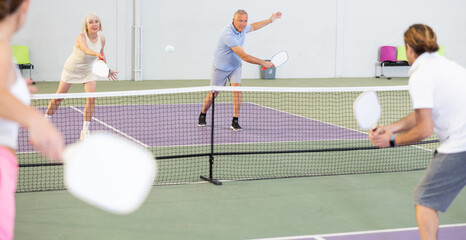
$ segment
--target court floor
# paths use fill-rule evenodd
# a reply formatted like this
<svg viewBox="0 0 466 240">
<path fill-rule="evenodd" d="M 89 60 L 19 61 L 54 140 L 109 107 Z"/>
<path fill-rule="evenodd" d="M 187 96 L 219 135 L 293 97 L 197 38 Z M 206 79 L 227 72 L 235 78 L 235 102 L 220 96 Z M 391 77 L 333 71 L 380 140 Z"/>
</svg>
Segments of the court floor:
<svg viewBox="0 0 466 240">
<path fill-rule="evenodd" d="M 254 239 L 257 240 L 348 240 L 352 239 L 367 240 L 377 239 L 381 240 L 386 239 L 391 239 L 406 240 L 419 239 L 419 234 L 417 228 L 413 227 L 413 228 L 390 229 L 370 231 L 354 232 L 346 233 L 328 234 L 320 235 L 298 236 L 281 237 L 277 238 L 272 238 Z M 466 224 L 452 224 L 448 225 L 442 225 L 439 227 L 439 231 L 438 235 L 439 239 L 460 240 L 464 239 L 466 232 Z"/>
<path fill-rule="evenodd" d="M 222 186 L 215 186 L 209 183 L 163 186 L 154 186 L 145 204 L 135 213 L 125 216 L 113 215 L 94 208 L 76 199 L 65 191 L 58 191 L 23 193 L 16 194 L 17 208 L 15 239 L 261 239 L 265 238 L 329 240 L 342 239 L 369 239 L 366 234 L 357 233 L 375 233 L 388 232 L 394 229 L 404 229 L 404 239 L 416 239 L 417 235 L 411 235 L 416 225 L 412 200 L 412 192 L 424 171 L 409 172 L 281 179 L 225 182 Z M 245 80 L 243 85 L 256 86 L 319 86 L 407 85 L 406 79 L 386 79 L 321 79 Z M 103 91 L 125 90 L 156 88 L 186 87 L 207 85 L 208 81 L 194 80 L 192 81 L 152 81 L 136 82 L 124 81 L 119 83 L 98 82 L 98 90 Z M 466 192 L 462 191 L 446 213 L 440 213 L 440 224 L 445 225 L 466 223 Z M 56 90 L 57 83 L 37 83 L 41 93 L 50 93 Z M 370 239 L 403 239 L 385 234 Z M 464 227 L 460 227 L 457 236 L 465 236 Z M 82 86 L 75 85 L 71 91 L 82 91 Z M 336 238 L 341 236 L 354 236 L 350 238 Z"/>
<path fill-rule="evenodd" d="M 242 239 L 273 238 L 291 236 L 304 236 L 404 228 L 411 228 L 416 226 L 412 201 L 412 192 L 423 171 L 398 173 L 355 175 L 227 182 L 220 186 L 209 184 L 197 184 L 154 187 L 147 200 L 138 212 L 125 216 L 113 215 L 94 208 L 76 199 L 65 191 L 25 193 L 17 194 L 16 239 Z M 464 223 L 466 219 L 466 193 L 464 190 L 455 201 L 447 212 L 440 214 L 440 224 L 453 224 Z"/>
</svg>

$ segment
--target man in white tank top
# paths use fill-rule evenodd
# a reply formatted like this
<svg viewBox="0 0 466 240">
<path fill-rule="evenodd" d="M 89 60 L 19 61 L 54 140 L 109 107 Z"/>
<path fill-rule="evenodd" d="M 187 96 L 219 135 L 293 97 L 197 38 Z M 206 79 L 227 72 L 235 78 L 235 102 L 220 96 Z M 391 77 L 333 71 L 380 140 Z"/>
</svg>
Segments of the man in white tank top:
<svg viewBox="0 0 466 240">
<path fill-rule="evenodd" d="M 72 84 L 79 83 L 83 84 L 86 93 L 96 91 L 96 84 L 97 76 L 92 73 L 92 63 L 100 58 L 105 62 L 106 61 L 104 53 L 105 39 L 104 35 L 100 33 L 102 26 L 99 16 L 93 12 L 89 12 L 84 17 L 82 21 L 82 33 L 76 38 L 73 51 L 65 63 L 62 73 L 58 89 L 55 93 L 67 93 Z M 81 140 L 85 138 L 89 135 L 89 128 L 94 111 L 95 99 L 93 98 L 87 98 L 84 113 L 83 129 L 82 129 L 80 138 Z M 50 119 L 57 109 L 63 99 L 54 99 L 49 102 L 45 117 Z M 110 70 L 108 78 L 110 80 L 117 80 L 117 72 Z"/>
</svg>

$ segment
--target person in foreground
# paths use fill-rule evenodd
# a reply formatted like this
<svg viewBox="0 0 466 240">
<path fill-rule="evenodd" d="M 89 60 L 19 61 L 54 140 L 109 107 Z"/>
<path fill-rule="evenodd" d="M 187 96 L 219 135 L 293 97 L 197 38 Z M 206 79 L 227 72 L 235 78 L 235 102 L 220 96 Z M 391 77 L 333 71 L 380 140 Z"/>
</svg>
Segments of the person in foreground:
<svg viewBox="0 0 466 240">
<path fill-rule="evenodd" d="M 27 127 L 29 134 L 29 140 L 39 152 L 51 160 L 60 160 L 64 147 L 64 141 L 62 136 L 58 131 L 50 122 L 43 118 L 42 113 L 28 106 L 30 102 L 30 90 L 21 75 L 14 62 L 11 50 L 11 41 L 14 34 L 24 25 L 30 2 L 29 0 L 0 0 L 0 117 L 0 239 L 5 240 L 13 240 L 15 215 L 15 196 L 18 171 L 18 164 L 15 152 L 18 147 L 18 134 L 19 126 Z"/>
<path fill-rule="evenodd" d="M 238 10 L 234 13 L 233 22 L 222 30 L 214 55 L 214 58 L 211 77 L 211 86 L 225 86 L 228 79 L 232 87 L 237 87 L 241 86 L 242 65 L 242 60 L 253 64 L 257 64 L 267 68 L 273 67 L 273 64 L 269 61 L 262 60 L 247 54 L 243 48 L 246 34 L 257 30 L 273 22 L 282 16 L 281 12 L 274 13 L 269 19 L 251 24 L 248 24 L 248 13 L 244 10 Z M 241 103 L 241 92 L 233 91 L 233 117 L 231 129 L 235 131 L 242 131 L 238 121 Z M 212 92 L 209 92 L 205 98 L 204 103 L 198 121 L 198 126 L 202 127 L 206 125 L 206 114 L 212 103 Z M 214 98 L 219 94 L 216 91 Z"/>
<path fill-rule="evenodd" d="M 86 92 L 95 92 L 97 76 L 92 73 L 92 64 L 97 60 L 102 59 L 105 63 L 104 48 L 106 39 L 100 32 L 102 28 L 101 22 L 99 16 L 93 12 L 88 12 L 84 17 L 82 21 L 82 33 L 76 38 L 73 51 L 64 65 L 58 89 L 55 93 L 67 93 L 72 84 L 77 83 L 82 83 Z M 94 111 L 95 102 L 95 98 L 87 98 L 84 113 L 83 127 L 81 132 L 80 139 L 82 140 L 89 135 L 89 128 Z M 47 119 L 51 119 L 63 99 L 52 99 L 49 104 L 45 116 Z M 109 70 L 108 80 L 117 80 L 117 72 Z"/>
<path fill-rule="evenodd" d="M 422 24 L 416 24 L 409 27 L 404 34 L 408 61 L 411 66 L 409 81 L 409 90 L 414 111 L 402 119 L 387 126 L 380 126 L 375 130 L 370 132 L 369 139 L 375 146 L 384 147 L 413 144 L 436 133 L 441 143 L 435 152 L 432 160 L 414 191 L 415 212 L 420 235 L 422 240 L 437 239 L 439 224 L 438 211 L 445 212 L 454 199 L 466 184 L 466 109 L 463 105 L 466 101 L 466 69 L 456 63 L 438 55 L 436 52 L 439 48 L 436 35 L 429 26 Z"/>
</svg>

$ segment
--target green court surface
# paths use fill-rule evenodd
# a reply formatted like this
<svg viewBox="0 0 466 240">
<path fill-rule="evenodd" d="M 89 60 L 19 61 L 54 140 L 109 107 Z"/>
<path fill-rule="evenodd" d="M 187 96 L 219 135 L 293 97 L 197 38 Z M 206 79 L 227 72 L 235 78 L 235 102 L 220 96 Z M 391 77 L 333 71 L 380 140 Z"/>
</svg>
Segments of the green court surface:
<svg viewBox="0 0 466 240">
<path fill-rule="evenodd" d="M 423 170 L 405 172 L 307 177 L 269 180 L 239 181 L 224 182 L 222 186 L 215 186 L 209 183 L 161 186 L 154 186 L 146 202 L 137 212 L 126 216 L 113 215 L 94 208 L 74 198 L 66 191 L 33 192 L 16 194 L 17 208 L 15 239 L 243 239 L 335 233 L 410 227 L 416 226 L 412 201 L 412 193 L 415 186 L 422 176 Z M 388 80 L 375 78 L 359 79 L 307 79 L 243 80 L 243 86 L 290 87 L 342 87 L 365 86 L 395 86 L 408 84 L 406 78 Z M 205 86 L 209 84 L 208 80 L 172 80 L 168 81 L 142 81 L 98 82 L 98 91 L 114 91 Z M 441 224 L 466 223 L 466 193 L 463 191 L 447 212 L 440 215 Z M 360 163 L 368 160 L 357 159 L 345 152 L 328 159 L 324 153 L 318 158 L 323 162 L 310 166 L 302 165 L 303 173 L 312 172 L 311 168 L 320 164 L 330 164 L 329 171 L 344 174 L 352 173 L 351 164 L 347 164 L 345 172 L 332 169 L 331 161 L 344 161 L 352 163 L 357 168 Z M 230 155 L 217 159 L 230 169 L 243 168 L 254 170 L 254 166 L 248 164 L 247 159 L 238 164 Z M 387 123 L 396 120 L 394 116 L 400 116 L 399 109 L 392 109 L 386 105 L 382 119 Z M 55 83 L 38 83 L 39 93 L 53 93 L 59 84 Z M 416 149 L 406 150 L 406 158 L 409 158 L 409 151 L 420 151 L 429 156 L 436 145 L 422 146 L 429 151 Z M 73 85 L 70 92 L 83 92 L 82 85 Z M 382 167 L 375 158 L 371 163 L 372 167 Z M 298 160 L 307 157 L 295 153 L 294 158 Z M 344 108 L 351 107 L 352 102 L 348 102 L 340 107 Z M 248 143 L 241 148 L 258 148 Z M 267 145 L 263 148 L 280 148 L 280 146 Z M 312 113 L 297 112 L 296 114 L 305 116 Z M 391 156 L 389 148 L 382 155 Z M 265 160 L 273 160 L 274 155 L 268 155 Z M 249 176 L 241 176 L 236 179 L 245 179 Z M 180 180 L 188 182 L 195 182 L 195 180 Z M 323 105 L 332 103 L 322 101 Z M 280 170 L 286 175 L 286 169 Z M 384 95 L 379 98 L 384 102 Z M 352 125 L 344 127 L 356 128 Z M 405 159 L 398 159 L 401 163 Z M 345 123 L 333 123 L 339 125 Z"/>
<path fill-rule="evenodd" d="M 145 204 L 135 213 L 125 216 L 113 215 L 94 208 L 76 199 L 65 191 L 26 193 L 17 194 L 16 239 L 161 239 L 244 239 L 329 233 L 335 233 L 410 227 L 416 226 L 412 201 L 412 192 L 423 171 L 399 173 L 281 179 L 275 180 L 242 181 L 228 182 L 220 186 L 205 183 L 201 184 L 154 187 Z M 440 213 L 441 224 L 461 223 L 465 221 L 466 211 L 464 204 L 466 197 L 464 190 L 452 205 L 447 213 Z"/>
</svg>

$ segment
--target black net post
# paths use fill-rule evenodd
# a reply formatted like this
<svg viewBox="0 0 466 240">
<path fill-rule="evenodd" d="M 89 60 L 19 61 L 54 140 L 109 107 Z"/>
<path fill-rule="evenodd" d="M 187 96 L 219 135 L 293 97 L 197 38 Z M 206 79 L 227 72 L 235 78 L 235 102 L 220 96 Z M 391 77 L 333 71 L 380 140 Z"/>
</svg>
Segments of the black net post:
<svg viewBox="0 0 466 240">
<path fill-rule="evenodd" d="M 216 185 L 221 185 L 223 184 L 219 181 L 213 178 L 213 174 L 214 154 L 214 128 L 215 108 L 215 91 L 211 91 L 212 95 L 212 100 L 211 111 L 212 115 L 211 120 L 211 151 L 209 157 L 209 175 L 208 177 L 203 175 L 200 176 L 201 179 L 208 181 Z"/>
</svg>

